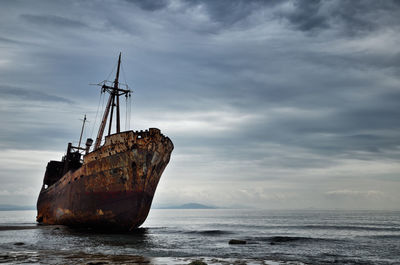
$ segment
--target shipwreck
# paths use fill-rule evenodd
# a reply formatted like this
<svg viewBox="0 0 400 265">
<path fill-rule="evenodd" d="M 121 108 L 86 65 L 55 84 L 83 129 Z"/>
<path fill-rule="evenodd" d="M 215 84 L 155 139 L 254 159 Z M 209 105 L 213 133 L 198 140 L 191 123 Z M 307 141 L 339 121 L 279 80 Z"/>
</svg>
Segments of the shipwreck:
<svg viewBox="0 0 400 265">
<path fill-rule="evenodd" d="M 119 54 L 115 80 L 100 82 L 101 92 L 109 94 L 97 135 L 94 145 L 91 138 L 87 139 L 85 147 L 81 147 L 82 134 L 86 117 L 84 121 L 78 146 L 68 143 L 66 154 L 62 157 L 61 161 L 52 161 L 48 162 L 44 176 L 43 183 L 37 202 L 37 223 L 52 225 L 57 224 L 71 226 L 100 228 L 122 230 L 132 230 L 140 226 L 145 221 L 150 209 L 157 185 L 163 172 L 170 160 L 170 156 L 174 147 L 172 141 L 161 133 L 159 129 L 153 128 L 143 131 L 120 131 L 120 96 L 130 97 L 132 91 L 126 86 L 122 86 L 119 81 L 121 61 L 121 54 Z M 103 135 L 108 123 L 108 133 L 103 141 Z M 112 133 L 112 129 L 115 124 L 115 133 Z"/>
</svg>

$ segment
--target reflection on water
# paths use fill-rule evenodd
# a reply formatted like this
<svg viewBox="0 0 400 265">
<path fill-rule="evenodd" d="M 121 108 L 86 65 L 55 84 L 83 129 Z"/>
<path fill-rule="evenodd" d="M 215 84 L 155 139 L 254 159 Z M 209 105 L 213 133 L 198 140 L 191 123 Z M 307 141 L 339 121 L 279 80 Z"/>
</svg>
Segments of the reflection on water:
<svg viewBox="0 0 400 265">
<path fill-rule="evenodd" d="M 110 233 L 106 231 L 101 231 L 89 229 L 75 229 L 62 226 L 45 226 L 39 225 L 35 226 L 31 225 L 28 226 L 20 224 L 16 226 L 4 225 L 0 226 L 0 241 L 0 262 L 18 264 L 22 263 L 39 264 L 128 264 L 145 264 L 154 263 L 151 259 L 132 253 L 139 253 L 140 249 L 152 248 L 151 238 L 147 236 L 147 229 L 143 228 L 131 233 L 121 234 Z M 130 254 L 130 249 L 136 250 Z"/>
</svg>

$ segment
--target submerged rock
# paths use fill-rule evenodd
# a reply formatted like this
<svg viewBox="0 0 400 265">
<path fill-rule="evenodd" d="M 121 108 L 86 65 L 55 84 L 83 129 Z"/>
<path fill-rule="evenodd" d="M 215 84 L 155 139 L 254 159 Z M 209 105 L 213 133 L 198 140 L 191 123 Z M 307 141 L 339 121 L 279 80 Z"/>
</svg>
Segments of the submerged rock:
<svg viewBox="0 0 400 265">
<path fill-rule="evenodd" d="M 271 237 L 271 243 L 283 243 L 287 242 L 300 241 L 309 240 L 310 238 L 303 237 L 299 237 L 283 236 L 273 236 L 275 237 Z"/>
<path fill-rule="evenodd" d="M 199 260 L 196 260 L 191 262 L 190 261 L 189 265 L 206 265 L 208 264 L 204 262 Z"/>
<path fill-rule="evenodd" d="M 231 239 L 229 242 L 229 244 L 245 244 L 248 243 L 244 240 Z"/>
<path fill-rule="evenodd" d="M 109 262 L 105 261 L 91 261 L 85 264 L 90 265 L 102 265 L 109 264 Z"/>
</svg>

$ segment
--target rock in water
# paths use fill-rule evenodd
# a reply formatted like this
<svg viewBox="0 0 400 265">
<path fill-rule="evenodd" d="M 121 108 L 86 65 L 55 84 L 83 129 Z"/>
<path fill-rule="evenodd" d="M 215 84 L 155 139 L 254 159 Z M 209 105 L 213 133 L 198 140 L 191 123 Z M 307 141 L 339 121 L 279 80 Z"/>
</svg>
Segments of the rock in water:
<svg viewBox="0 0 400 265">
<path fill-rule="evenodd" d="M 199 260 L 196 260 L 191 262 L 190 261 L 189 265 L 206 265 L 208 264 L 204 262 Z"/>
<path fill-rule="evenodd" d="M 248 243 L 244 240 L 231 239 L 229 242 L 229 244 L 245 244 Z"/>
</svg>

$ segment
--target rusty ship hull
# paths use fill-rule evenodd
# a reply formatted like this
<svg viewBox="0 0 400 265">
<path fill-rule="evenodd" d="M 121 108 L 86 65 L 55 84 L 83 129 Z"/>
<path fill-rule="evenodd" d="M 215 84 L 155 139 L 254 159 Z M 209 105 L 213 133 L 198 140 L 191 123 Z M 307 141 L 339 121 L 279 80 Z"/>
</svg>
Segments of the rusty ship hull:
<svg viewBox="0 0 400 265">
<path fill-rule="evenodd" d="M 50 180 L 58 179 L 52 175 L 60 171 L 53 164 L 61 168 L 57 162 L 50 161 L 47 167 L 44 183 L 37 202 L 37 208 L 38 212 L 37 219 L 39 223 L 52 225 L 57 224 L 84 227 L 82 226 L 105 228 L 121 230 L 131 230 L 140 226 L 145 220 L 149 212 L 156 188 L 162 174 L 169 161 L 173 146 L 173 142 L 156 128 L 152 128 L 147 131 L 135 132 L 129 131 L 112 134 L 106 137 L 104 145 L 94 151 L 86 154 L 83 158 L 83 163 L 68 171 L 52 184 Z M 47 181 L 50 185 L 45 185 Z"/>
</svg>

